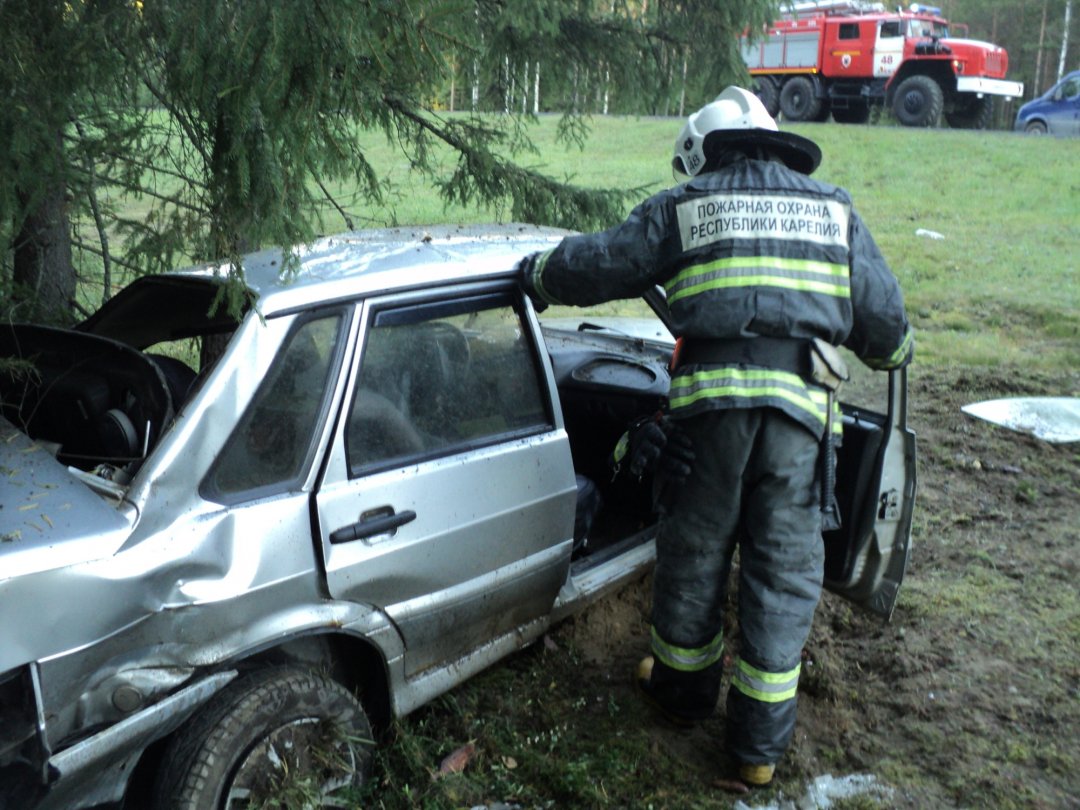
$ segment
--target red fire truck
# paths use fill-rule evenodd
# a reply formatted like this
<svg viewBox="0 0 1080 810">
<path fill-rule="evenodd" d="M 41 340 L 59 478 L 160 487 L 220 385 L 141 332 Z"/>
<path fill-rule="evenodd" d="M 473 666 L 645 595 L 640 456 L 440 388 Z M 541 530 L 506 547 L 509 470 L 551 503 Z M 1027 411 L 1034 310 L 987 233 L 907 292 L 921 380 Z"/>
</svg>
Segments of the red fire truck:
<svg viewBox="0 0 1080 810">
<path fill-rule="evenodd" d="M 765 32 L 765 38 L 744 36 L 741 43 L 743 58 L 755 82 L 755 90 L 771 114 L 781 113 L 788 121 L 825 121 L 830 114 L 840 123 L 866 123 L 873 105 L 886 104 L 904 126 L 937 126 L 943 114 L 950 127 L 985 128 L 991 119 L 993 96 L 1022 97 L 1023 84 L 1005 80 L 1009 59 L 1005 50 L 990 43 L 950 36 L 950 27 L 938 8 L 915 4 L 904 10 L 888 12 L 882 3 L 852 2 L 798 2 L 787 5 L 789 10 Z"/>
</svg>

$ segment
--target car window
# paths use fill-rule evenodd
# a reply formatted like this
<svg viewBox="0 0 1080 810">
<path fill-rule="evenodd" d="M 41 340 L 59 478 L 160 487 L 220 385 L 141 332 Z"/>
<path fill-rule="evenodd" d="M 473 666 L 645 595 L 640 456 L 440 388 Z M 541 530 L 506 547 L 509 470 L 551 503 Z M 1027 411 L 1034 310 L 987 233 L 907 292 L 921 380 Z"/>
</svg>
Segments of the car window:
<svg viewBox="0 0 1080 810">
<path fill-rule="evenodd" d="M 260 496 L 297 487 L 309 463 L 314 433 L 321 419 L 331 370 L 334 366 L 341 338 L 342 314 L 334 314 L 307 318 L 295 327 L 278 353 L 253 399 L 208 476 L 205 487 L 207 496 L 216 500 L 235 500 L 240 496 Z"/>
<path fill-rule="evenodd" d="M 908 21 L 908 36 L 914 38 L 922 38 L 934 36 L 944 38 L 948 36 L 948 30 L 943 24 L 934 22 L 929 20 L 913 19 Z"/>
<path fill-rule="evenodd" d="M 577 307 L 556 305 L 548 307 L 539 315 L 540 322 L 547 327 L 587 331 L 608 332 L 645 340 L 655 340 L 664 343 L 673 343 L 675 338 L 644 299 L 622 299 L 586 307 Z"/>
<path fill-rule="evenodd" d="M 509 295 L 499 295 L 381 310 L 374 317 L 365 337 L 358 379 L 346 428 L 346 446 L 349 469 L 354 476 L 401 459 L 447 454 L 509 436 L 545 429 L 552 423 L 546 404 L 541 368 L 518 309 Z"/>
<path fill-rule="evenodd" d="M 883 22 L 880 27 L 880 37 L 883 38 L 901 37 L 901 27 L 899 21 L 891 21 L 889 22 Z"/>
</svg>

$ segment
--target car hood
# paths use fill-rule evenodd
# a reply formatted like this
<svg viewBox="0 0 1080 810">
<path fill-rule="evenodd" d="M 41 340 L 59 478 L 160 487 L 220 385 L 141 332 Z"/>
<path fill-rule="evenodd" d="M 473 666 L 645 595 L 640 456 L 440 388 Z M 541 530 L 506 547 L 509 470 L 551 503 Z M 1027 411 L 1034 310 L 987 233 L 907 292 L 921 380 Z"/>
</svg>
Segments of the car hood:
<svg viewBox="0 0 1080 810">
<path fill-rule="evenodd" d="M 1033 110 L 1039 109 L 1045 107 L 1047 104 L 1048 99 L 1044 96 L 1030 100 L 1019 107 L 1017 113 L 1018 116 L 1022 116 Z"/>
<path fill-rule="evenodd" d="M 0 477 L 4 481 L 0 493 L 0 581 L 110 556 L 118 550 L 131 530 L 135 510 L 121 500 L 119 488 L 111 495 L 106 494 L 110 488 L 106 482 L 100 483 L 101 495 L 76 476 L 86 474 L 70 470 L 54 458 L 45 446 L 34 441 L 7 420 L 0 416 Z"/>
</svg>

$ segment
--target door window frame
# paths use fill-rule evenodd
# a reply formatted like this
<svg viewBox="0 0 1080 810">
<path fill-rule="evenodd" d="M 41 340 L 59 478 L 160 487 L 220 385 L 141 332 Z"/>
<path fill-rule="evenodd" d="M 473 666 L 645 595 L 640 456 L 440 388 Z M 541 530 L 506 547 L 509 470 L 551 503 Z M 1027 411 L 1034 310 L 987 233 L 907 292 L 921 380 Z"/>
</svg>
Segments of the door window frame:
<svg viewBox="0 0 1080 810">
<path fill-rule="evenodd" d="M 538 330 L 534 329 L 521 292 L 516 287 L 502 283 L 472 283 L 410 293 L 369 299 L 363 304 L 364 312 L 359 321 L 359 342 L 350 369 L 350 386 L 342 406 L 341 427 L 337 439 L 347 478 L 351 480 L 403 467 L 435 460 L 549 432 L 557 428 L 547 367 L 541 354 Z M 470 311 L 469 302 L 492 302 L 487 308 L 509 307 L 517 317 L 528 351 L 544 416 L 543 421 L 527 427 L 496 432 L 444 446 L 368 462 L 353 463 L 349 456 L 347 436 L 349 428 L 348 422 L 359 390 L 370 331 L 380 325 L 421 322 L 442 316 Z"/>
<path fill-rule="evenodd" d="M 352 320 L 352 307 L 339 304 L 302 313 L 297 316 L 275 352 L 265 374 L 199 485 L 199 495 L 206 500 L 225 505 L 233 505 L 300 490 L 311 475 L 312 468 L 319 463 L 317 452 L 326 430 L 348 346 Z M 252 417 L 252 411 L 259 403 L 269 384 L 269 373 L 277 363 L 283 362 L 284 353 L 288 350 L 298 332 L 313 321 L 337 316 L 337 336 L 324 381 L 324 386 L 314 422 L 310 431 L 304 457 L 296 475 L 273 482 L 226 492 L 217 486 L 216 478 L 224 458 Z M 212 418 L 212 408 L 204 416 Z M 288 317 L 289 312 L 278 317 Z"/>
</svg>

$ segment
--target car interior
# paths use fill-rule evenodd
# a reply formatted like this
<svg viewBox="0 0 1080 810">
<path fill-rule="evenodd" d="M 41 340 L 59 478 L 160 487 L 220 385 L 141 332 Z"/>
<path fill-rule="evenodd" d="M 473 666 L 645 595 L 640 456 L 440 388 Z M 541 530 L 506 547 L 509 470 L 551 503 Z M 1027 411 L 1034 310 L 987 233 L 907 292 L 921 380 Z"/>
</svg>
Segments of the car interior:
<svg viewBox="0 0 1080 810">
<path fill-rule="evenodd" d="M 160 336 L 190 340 L 201 330 L 203 372 L 224 345 L 235 321 L 223 315 L 208 318 L 206 292 L 180 286 L 178 311 L 166 322 L 147 318 L 135 296 L 106 307 L 76 331 L 9 324 L 0 329 L 0 356 L 24 359 L 0 374 L 0 414 L 73 467 L 90 471 L 102 465 L 134 472 L 199 380 L 191 364 L 155 350 Z M 368 460 L 441 453 L 496 434 L 546 421 L 532 372 L 511 373 L 531 362 L 492 351 L 491 343 L 464 327 L 468 314 L 413 324 L 394 341 L 398 327 L 382 330 L 385 345 L 369 354 L 363 384 L 358 387 L 347 442 L 352 466 L 359 471 Z M 591 327 L 583 320 L 577 331 L 543 327 L 544 340 L 552 362 L 579 487 L 573 555 L 580 560 L 601 560 L 654 527 L 659 519 L 654 483 L 648 474 L 639 479 L 614 470 L 611 453 L 631 422 L 662 409 L 670 378 L 667 367 L 671 350 L 664 343 L 626 339 L 626 335 Z M 874 410 L 843 406 L 844 440 L 838 451 L 837 497 L 843 518 L 842 529 L 825 533 L 828 579 L 841 579 L 852 572 L 856 537 L 868 536 L 877 513 L 889 506 L 867 503 L 877 486 L 874 477 L 883 443 L 883 417 Z"/>
</svg>

